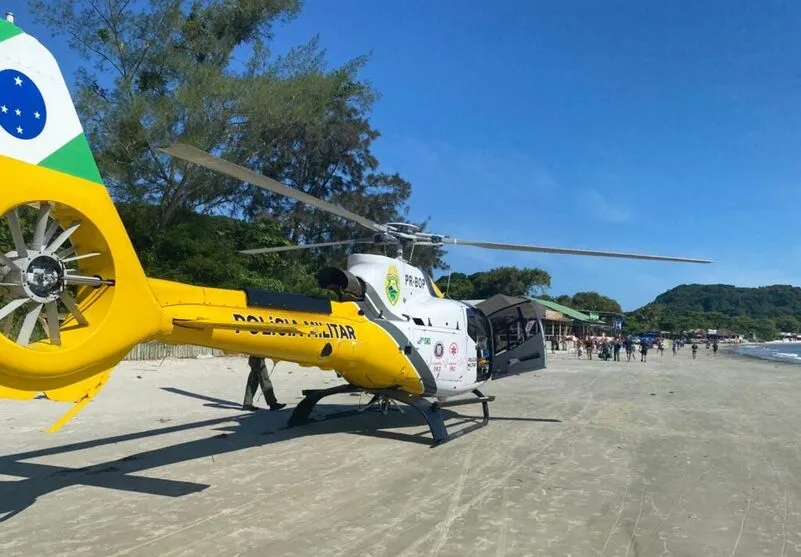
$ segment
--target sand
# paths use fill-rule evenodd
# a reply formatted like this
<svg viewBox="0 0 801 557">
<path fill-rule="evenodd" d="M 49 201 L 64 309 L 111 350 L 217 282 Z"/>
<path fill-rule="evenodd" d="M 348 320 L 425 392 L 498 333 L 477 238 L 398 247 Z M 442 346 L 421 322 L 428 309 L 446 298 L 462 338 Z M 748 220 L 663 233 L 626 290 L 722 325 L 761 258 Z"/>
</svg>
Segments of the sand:
<svg viewBox="0 0 801 557">
<path fill-rule="evenodd" d="M 612 556 L 801 555 L 801 438 L 801 367 L 717 354 L 702 348 L 694 362 L 687 347 L 677 355 L 650 353 L 648 364 L 576 360 L 574 355 L 553 355 L 547 371 L 502 379 L 487 386 L 485 392 L 496 396 L 489 425 L 432 450 L 427 428 L 414 412 L 373 413 L 282 430 L 301 389 L 339 384 L 335 375 L 279 363 L 273 377 L 280 399 L 291 404 L 283 412 L 250 414 L 239 411 L 248 367 L 244 358 L 231 358 L 122 363 L 103 392 L 80 416 L 56 435 L 41 431 L 68 407 L 44 400 L 0 403 L 0 553 L 3 557 L 59 555 L 138 556 L 228 555 L 255 556 L 410 556 L 529 555 Z M 454 430 L 470 425 L 461 416 L 478 416 L 478 406 L 452 408 L 447 424 Z M 327 412 L 366 401 L 365 397 L 341 395 L 322 408 Z"/>
</svg>

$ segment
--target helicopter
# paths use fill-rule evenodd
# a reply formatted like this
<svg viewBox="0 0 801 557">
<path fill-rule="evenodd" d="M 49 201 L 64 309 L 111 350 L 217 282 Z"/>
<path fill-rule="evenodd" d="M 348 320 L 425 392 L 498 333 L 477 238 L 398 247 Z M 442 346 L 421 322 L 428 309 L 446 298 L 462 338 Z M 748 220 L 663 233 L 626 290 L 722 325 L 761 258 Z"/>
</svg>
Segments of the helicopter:
<svg viewBox="0 0 801 557">
<path fill-rule="evenodd" d="M 305 245 L 244 249 L 245 255 L 350 244 L 371 244 L 395 247 L 395 257 L 365 253 L 350 254 L 346 268 L 325 267 L 318 272 L 319 285 L 333 293 L 328 298 L 250 288 L 233 290 L 205 287 L 147 277 L 98 169 L 58 63 L 49 50 L 10 21 L 0 19 L 0 103 L 26 115 L 25 128 L 0 115 L 0 171 L 6 183 L 0 203 L 15 249 L 0 255 L 0 282 L 4 303 L 0 304 L 0 398 L 31 399 L 41 393 L 51 400 L 75 403 L 48 431 L 58 431 L 102 389 L 114 368 L 136 344 L 153 340 L 168 344 L 192 344 L 337 372 L 345 383 L 329 389 L 307 390 L 288 420 L 289 428 L 309 422 L 313 407 L 324 397 L 339 393 L 364 392 L 373 396 L 368 406 L 385 410 L 398 402 L 417 409 L 428 423 L 434 446 L 450 439 L 440 408 L 470 393 L 482 405 L 484 426 L 489 419 L 488 398 L 479 389 L 493 379 L 494 342 L 491 322 L 481 310 L 468 303 L 444 297 L 430 276 L 404 259 L 404 246 L 469 246 L 488 249 L 702 263 L 709 260 L 466 240 L 425 232 L 409 223 L 378 223 L 194 147 L 179 143 L 158 148 L 183 164 L 197 165 L 313 206 L 358 224 L 367 231 L 365 237 Z M 34 222 L 32 237 L 26 238 L 20 221 L 27 210 Z"/>
</svg>

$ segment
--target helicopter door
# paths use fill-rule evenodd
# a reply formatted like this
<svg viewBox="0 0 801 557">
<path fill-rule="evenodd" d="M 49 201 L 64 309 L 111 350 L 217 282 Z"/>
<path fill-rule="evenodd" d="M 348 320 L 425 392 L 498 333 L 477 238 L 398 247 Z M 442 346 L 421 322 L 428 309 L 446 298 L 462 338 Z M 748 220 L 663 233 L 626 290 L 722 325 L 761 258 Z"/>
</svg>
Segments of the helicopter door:
<svg viewBox="0 0 801 557">
<path fill-rule="evenodd" d="M 494 353 L 491 324 L 487 317 L 480 311 L 473 308 L 467 308 L 467 327 L 468 335 L 474 343 L 475 351 L 475 355 L 468 360 L 470 371 L 474 372 L 476 377 L 476 382 L 488 381 L 491 375 Z"/>
</svg>

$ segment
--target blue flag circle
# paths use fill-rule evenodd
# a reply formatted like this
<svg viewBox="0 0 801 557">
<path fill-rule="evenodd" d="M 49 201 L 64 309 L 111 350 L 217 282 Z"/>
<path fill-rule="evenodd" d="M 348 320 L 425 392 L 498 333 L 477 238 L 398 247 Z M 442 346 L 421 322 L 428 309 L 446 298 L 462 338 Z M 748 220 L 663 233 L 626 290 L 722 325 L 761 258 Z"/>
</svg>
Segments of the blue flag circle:
<svg viewBox="0 0 801 557">
<path fill-rule="evenodd" d="M 0 72 L 0 126 L 3 130 L 17 139 L 26 140 L 34 139 L 41 134 L 45 127 L 47 115 L 44 99 L 38 87 L 26 74 L 17 70 L 5 69 Z"/>
</svg>

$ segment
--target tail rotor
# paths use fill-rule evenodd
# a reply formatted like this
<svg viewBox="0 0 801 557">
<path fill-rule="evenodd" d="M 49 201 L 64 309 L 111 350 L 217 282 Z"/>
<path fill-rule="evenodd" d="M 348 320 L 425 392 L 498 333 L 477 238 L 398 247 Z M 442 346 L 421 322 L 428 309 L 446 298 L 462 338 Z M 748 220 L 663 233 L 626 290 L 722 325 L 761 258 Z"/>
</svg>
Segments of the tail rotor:
<svg viewBox="0 0 801 557">
<path fill-rule="evenodd" d="M 54 348 L 65 345 L 62 332 L 90 326 L 89 318 L 80 308 L 79 300 L 86 298 L 87 288 L 114 284 L 112 263 L 103 240 L 98 246 L 98 239 L 102 237 L 86 219 L 75 219 L 65 207 L 50 201 L 38 201 L 17 206 L 6 212 L 0 224 L 0 237 L 5 240 L 0 248 L 0 329 L 5 337 L 23 348 L 44 339 Z M 93 246 L 84 246 L 77 239 L 88 234 L 93 235 Z M 98 270 L 104 272 L 105 276 L 97 274 Z"/>
</svg>

